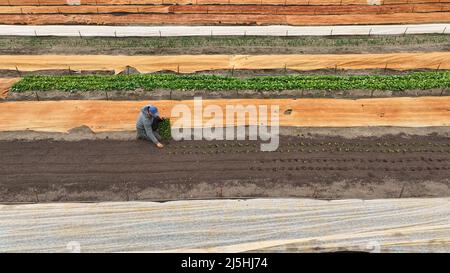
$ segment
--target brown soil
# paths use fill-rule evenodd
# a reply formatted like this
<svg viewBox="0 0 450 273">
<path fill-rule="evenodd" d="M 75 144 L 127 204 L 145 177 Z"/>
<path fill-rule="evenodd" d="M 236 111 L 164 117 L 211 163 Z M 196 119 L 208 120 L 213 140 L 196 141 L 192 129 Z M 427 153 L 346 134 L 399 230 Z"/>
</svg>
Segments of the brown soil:
<svg viewBox="0 0 450 273">
<path fill-rule="evenodd" d="M 6 99 L 8 93 L 12 85 L 20 79 L 18 78 L 0 78 L 0 101 Z"/>
<path fill-rule="evenodd" d="M 41 75 L 52 75 L 56 76 L 69 75 L 113 75 L 116 73 L 111 70 L 79 70 L 75 71 L 67 68 L 68 69 L 53 69 L 33 71 L 8 70 L 0 69 L 0 76 L 3 78 L 14 78 L 26 76 Z"/>
<path fill-rule="evenodd" d="M 336 137 L 318 137 L 312 138 L 292 137 L 281 137 L 279 150 L 275 152 L 260 152 L 258 143 L 254 141 L 229 141 L 217 142 L 195 141 L 173 142 L 160 151 L 145 141 L 111 141 L 106 140 L 70 142 L 37 141 L 31 142 L 0 142 L 2 161 L 0 168 L 0 202 L 101 201 L 168 199 L 246 197 L 299 197 L 322 198 L 390 198 L 407 197 L 450 196 L 450 138 L 434 136 L 415 137 L 386 136 L 379 138 L 359 138 L 350 140 Z"/>
<path fill-rule="evenodd" d="M 360 137 L 366 137 L 379 138 L 391 135 L 397 135 L 407 138 L 410 136 L 437 136 L 446 138 L 450 138 L 450 126 L 444 126 L 410 127 L 388 126 L 378 126 L 370 127 L 366 126 L 350 127 L 300 127 L 280 126 L 280 135 L 285 136 L 301 137 L 310 139 L 326 137 L 338 137 L 349 140 L 356 139 Z M 72 129 L 65 133 L 35 131 L 31 130 L 13 131 L 0 131 L 0 141 L 35 141 L 39 140 L 60 141 L 104 140 L 134 141 L 136 137 L 135 130 L 99 132 L 94 132 L 87 126 L 81 126 Z"/>
<path fill-rule="evenodd" d="M 315 90 L 293 90 L 271 91 L 239 90 L 241 91 L 220 91 L 198 90 L 193 91 L 185 90 L 162 90 L 145 91 L 143 90 L 121 91 L 75 91 L 71 92 L 57 91 L 38 91 L 10 92 L 6 98 L 7 91 L 5 91 L 5 98 L 9 101 L 38 101 L 71 100 L 185 100 L 200 96 L 204 99 L 247 98 L 324 98 L 344 98 L 348 99 L 353 98 L 378 98 L 401 97 L 440 96 L 450 96 L 450 89 L 409 90 L 404 91 L 360 90 L 356 89 L 343 91 Z"/>
</svg>

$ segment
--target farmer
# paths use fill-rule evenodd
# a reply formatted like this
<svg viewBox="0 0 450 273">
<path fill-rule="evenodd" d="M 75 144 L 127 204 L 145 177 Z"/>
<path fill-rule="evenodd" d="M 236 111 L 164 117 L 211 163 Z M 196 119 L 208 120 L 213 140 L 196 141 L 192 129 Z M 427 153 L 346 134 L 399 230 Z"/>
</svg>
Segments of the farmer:
<svg viewBox="0 0 450 273">
<path fill-rule="evenodd" d="M 159 115 L 158 110 L 155 106 L 151 105 L 147 105 L 142 108 L 139 115 L 136 126 L 137 132 L 137 139 L 146 140 L 152 141 L 158 148 L 164 148 L 163 144 L 160 142 L 161 136 L 156 132 L 157 126 L 153 126 L 156 125 L 162 120 Z"/>
</svg>

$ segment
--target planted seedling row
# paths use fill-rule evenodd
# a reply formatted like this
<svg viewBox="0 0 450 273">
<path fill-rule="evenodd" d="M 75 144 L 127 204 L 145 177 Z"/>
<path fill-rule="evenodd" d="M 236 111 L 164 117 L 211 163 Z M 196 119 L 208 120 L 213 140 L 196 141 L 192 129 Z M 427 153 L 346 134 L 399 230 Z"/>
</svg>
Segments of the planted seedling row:
<svg viewBox="0 0 450 273">
<path fill-rule="evenodd" d="M 356 170 L 371 171 L 397 172 L 404 171 L 432 171 L 449 170 L 450 168 L 446 166 L 440 167 L 429 167 L 431 166 L 425 167 L 418 166 L 412 167 L 404 167 L 400 168 L 392 167 L 379 167 L 357 166 L 350 167 L 332 166 L 325 167 L 319 166 L 294 166 L 272 167 L 255 167 L 253 166 L 248 169 L 252 171 L 271 172 L 296 171 L 352 171 Z"/>
<path fill-rule="evenodd" d="M 337 159 L 331 158 L 276 158 L 272 159 L 260 160 L 258 162 L 263 164 L 268 163 L 287 163 L 296 162 L 311 163 L 315 162 L 319 163 L 336 162 L 361 162 L 366 163 L 364 162 L 375 163 L 397 163 L 422 161 L 437 162 L 446 162 L 450 161 L 450 158 L 435 158 L 437 159 L 420 157 L 418 158 L 408 158 L 390 159 L 372 158 L 368 159 L 362 158 L 341 158 L 343 159 L 335 158 Z"/>
<path fill-rule="evenodd" d="M 103 76 L 99 75 L 44 76 L 27 76 L 16 83 L 11 87 L 12 92 L 37 91 L 125 91 L 142 90 L 146 91 L 159 90 L 187 90 L 234 91 L 245 90 L 268 91 L 299 90 L 334 90 L 338 91 L 353 90 L 384 90 L 395 91 L 418 90 L 445 89 L 450 88 L 450 72 L 446 71 L 434 72 L 417 72 L 401 75 L 367 75 L 349 76 L 327 75 L 304 75 L 270 76 L 243 78 L 212 75 L 185 75 L 163 74 L 143 74 Z"/>
</svg>

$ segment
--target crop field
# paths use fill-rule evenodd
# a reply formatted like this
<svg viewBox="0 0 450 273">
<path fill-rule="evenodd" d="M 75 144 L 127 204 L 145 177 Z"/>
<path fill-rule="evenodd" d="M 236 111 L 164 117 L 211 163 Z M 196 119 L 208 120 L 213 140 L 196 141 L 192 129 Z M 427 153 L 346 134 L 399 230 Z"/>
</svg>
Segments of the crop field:
<svg viewBox="0 0 450 273">
<path fill-rule="evenodd" d="M 341 91 L 359 89 L 371 91 L 380 90 L 401 91 L 419 89 L 425 90 L 434 89 L 450 89 L 450 72 L 417 72 L 403 75 L 366 75 L 362 76 L 304 75 L 298 75 L 271 77 L 267 76 L 263 77 L 242 78 L 211 75 L 194 75 L 182 76 L 171 74 L 137 75 L 97 76 L 30 76 L 19 81 L 12 86 L 12 92 L 43 91 L 112 91 L 116 90 L 129 91 L 140 89 L 147 91 L 153 91 L 158 89 L 177 90 L 188 90 L 233 91 L 245 90 L 268 91 L 299 90 L 330 90 Z"/>
<path fill-rule="evenodd" d="M 323 0 L 258 0 L 224 1 L 212 0 L 165 1 L 82 1 L 77 5 L 69 5 L 64 1 L 35 1 L 1 1 L 0 6 L 0 24 L 29 24 L 33 25 L 46 24 L 142 25 L 174 24 L 195 25 L 332 25 L 359 24 L 441 23 L 450 21 L 450 4 L 448 0 L 440 1 L 397 1 Z"/>
<path fill-rule="evenodd" d="M 134 140 L 134 122 L 137 111 L 144 101 L 81 101 L 7 102 L 0 104 L 0 150 L 3 160 L 0 169 L 2 188 L 0 199 L 2 203 L 19 202 L 113 201 L 248 197 L 300 197 L 334 199 L 345 198 L 384 198 L 448 196 L 450 148 L 449 135 L 450 116 L 448 97 L 434 98 L 415 98 L 344 100 L 329 99 L 253 100 L 206 100 L 205 105 L 271 105 L 280 105 L 280 125 L 288 131 L 282 132 L 279 148 L 273 152 L 260 152 L 260 141 L 165 141 L 166 148 L 158 150 L 145 142 Z M 170 118 L 171 107 L 180 103 L 192 106 L 192 101 L 154 101 L 162 115 Z M 412 133 L 407 127 L 416 128 Z"/>
<path fill-rule="evenodd" d="M 100 75 L 72 76 L 28 76 L 22 79 L 5 79 L 3 97 L 11 101 L 30 100 L 77 99 L 100 98 L 108 100 L 119 100 L 123 99 L 136 100 L 153 98 L 158 99 L 189 99 L 193 96 L 201 96 L 205 98 L 303 98 L 311 97 L 352 98 L 396 97 L 419 96 L 446 96 L 450 94 L 449 72 L 417 72 L 408 74 L 392 75 L 339 75 L 305 75 L 238 77 L 215 75 L 181 75 L 171 74 L 98 76 Z"/>
<path fill-rule="evenodd" d="M 448 250 L 447 235 L 437 223 L 449 224 L 430 204 L 443 204 L 450 194 L 450 0 L 66 0 L 0 0 L 0 230 L 8 234 L 0 244 L 11 250 L 55 250 L 65 245 L 59 242 L 67 233 L 75 239 L 86 226 L 83 219 L 97 220 L 98 212 L 107 215 L 108 224 L 95 223 L 99 228 L 84 237 L 101 238 L 101 246 L 89 245 L 95 250 L 137 250 L 149 250 L 145 243 L 157 249 L 195 249 L 194 245 L 181 245 L 172 235 L 179 234 L 189 242 L 200 233 L 191 232 L 174 217 L 174 200 L 188 213 L 190 208 L 203 215 L 208 211 L 198 205 L 199 199 L 259 199 L 278 214 L 278 219 L 265 207 L 251 208 L 243 201 L 254 227 L 255 211 L 262 211 L 274 226 L 288 227 L 287 223 L 304 223 L 288 229 L 293 238 L 280 246 L 283 234 L 265 230 L 262 245 L 253 237 L 244 242 L 235 239 L 237 252 L 254 244 L 260 250 L 294 251 L 313 247 L 311 238 L 298 239 L 305 229 L 321 233 L 335 248 L 340 237 L 362 241 L 361 233 L 336 234 L 336 223 L 354 224 L 354 219 L 360 219 L 362 231 L 393 249 L 420 249 L 425 244 Z M 161 143 L 147 141 L 137 134 L 136 119 L 147 104 L 155 105 L 164 120 L 158 129 Z M 150 238 L 142 223 L 164 227 L 163 222 L 170 223 L 170 230 Z M 328 202 L 313 200 L 327 218 L 317 217 L 317 209 L 307 208 L 303 199 L 339 200 Z M 301 208 L 279 208 L 274 198 L 289 198 Z M 134 234 L 132 224 L 113 228 L 110 223 L 123 223 L 124 214 L 144 232 Z M 28 240 L 34 223 L 53 227 L 53 231 L 34 232 L 35 240 Z M 392 205 L 414 199 L 401 218 Z M 217 235 L 226 221 L 214 220 L 205 229 Z M 252 230 L 244 224 L 226 231 L 235 234 L 250 234 Z M 91 210 L 76 211 L 80 204 L 57 204 L 70 202 L 95 202 Z M 227 210 L 215 209 L 208 217 L 228 219 Z M 147 201 L 159 201 L 162 218 L 158 218 L 151 207 Z M 209 251 L 220 240 L 205 232 Z M 405 236 L 413 231 L 419 235 L 409 241 Z M 225 248 L 233 246 L 230 237 L 226 237 Z M 268 143 L 277 146 L 272 150 L 263 149 Z M 130 239 L 134 242 L 126 247 L 119 246 Z M 336 204 L 346 210 L 339 216 Z M 295 214 L 306 221 L 294 222 Z M 26 216 L 34 221 L 23 224 Z M 334 228 L 323 234 L 327 225 Z M 368 208 L 370 202 L 379 209 Z M 90 235 L 101 230 L 104 234 Z"/>
<path fill-rule="evenodd" d="M 118 201 L 198 198 L 263 197 L 356 198 L 381 198 L 425 196 L 446 196 L 450 194 L 448 189 L 450 172 L 450 143 L 446 137 L 417 137 L 406 139 L 396 137 L 345 139 L 333 137 L 326 137 L 311 139 L 299 137 L 287 137 L 280 140 L 282 144 L 277 152 L 259 152 L 259 143 L 252 141 L 196 141 L 192 143 L 174 142 L 161 151 L 152 150 L 145 142 L 112 141 L 51 142 L 45 141 L 22 143 L 0 142 L 2 161 L 0 172 L 2 180 L 1 202 L 99 201 Z M 158 157 L 150 157 L 151 153 L 158 153 Z"/>
<path fill-rule="evenodd" d="M 66 240 L 80 244 L 82 251 L 322 251 L 367 250 L 373 241 L 382 251 L 449 251 L 448 213 L 450 190 L 450 0 L 0 0 L 0 235 L 0 251 L 65 251 Z M 164 121 L 159 124 L 160 143 L 152 143 L 137 135 L 136 121 L 144 106 L 155 105 Z"/>
<path fill-rule="evenodd" d="M 0 202 L 118 201 L 245 197 L 300 197 L 332 199 L 349 198 L 383 198 L 449 196 L 450 124 L 450 70 L 449 35 L 430 35 L 355 37 L 196 37 L 116 38 L 0 37 L 0 65 L 5 101 L 0 104 L 0 150 L 4 162 L 0 169 L 1 186 Z M 274 152 L 260 152 L 258 141 L 187 141 L 164 140 L 165 148 L 160 151 L 145 142 L 135 140 L 135 120 L 140 107 L 150 102 L 158 106 L 161 114 L 176 125 L 177 118 L 171 115 L 171 108 L 180 103 L 193 107 L 193 96 L 202 96 L 204 105 L 215 105 L 223 109 L 228 105 L 278 105 L 280 109 L 279 123 L 282 129 L 279 149 Z M 243 124 L 223 122 L 224 126 L 256 125 L 257 121 L 249 119 Z M 156 155 L 157 167 L 149 168 L 148 154 Z M 137 8 L 132 5 L 105 5 L 105 8 Z M 210 7 L 218 9 L 231 6 L 214 4 Z M 85 9 L 93 9 L 94 5 L 84 5 Z M 207 127 L 208 120 L 203 120 L 202 126 Z M 141 15 L 130 12 L 126 16 Z M 58 3 L 49 8 L 59 8 Z"/>
</svg>

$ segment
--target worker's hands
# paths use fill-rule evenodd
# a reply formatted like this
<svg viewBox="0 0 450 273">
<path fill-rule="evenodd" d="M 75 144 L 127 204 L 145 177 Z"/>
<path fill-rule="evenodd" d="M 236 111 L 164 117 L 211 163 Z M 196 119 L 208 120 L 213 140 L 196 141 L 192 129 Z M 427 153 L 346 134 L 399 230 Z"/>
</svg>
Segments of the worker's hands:
<svg viewBox="0 0 450 273">
<path fill-rule="evenodd" d="M 161 143 L 157 143 L 156 145 L 158 148 L 162 148 L 165 146 Z"/>
</svg>

